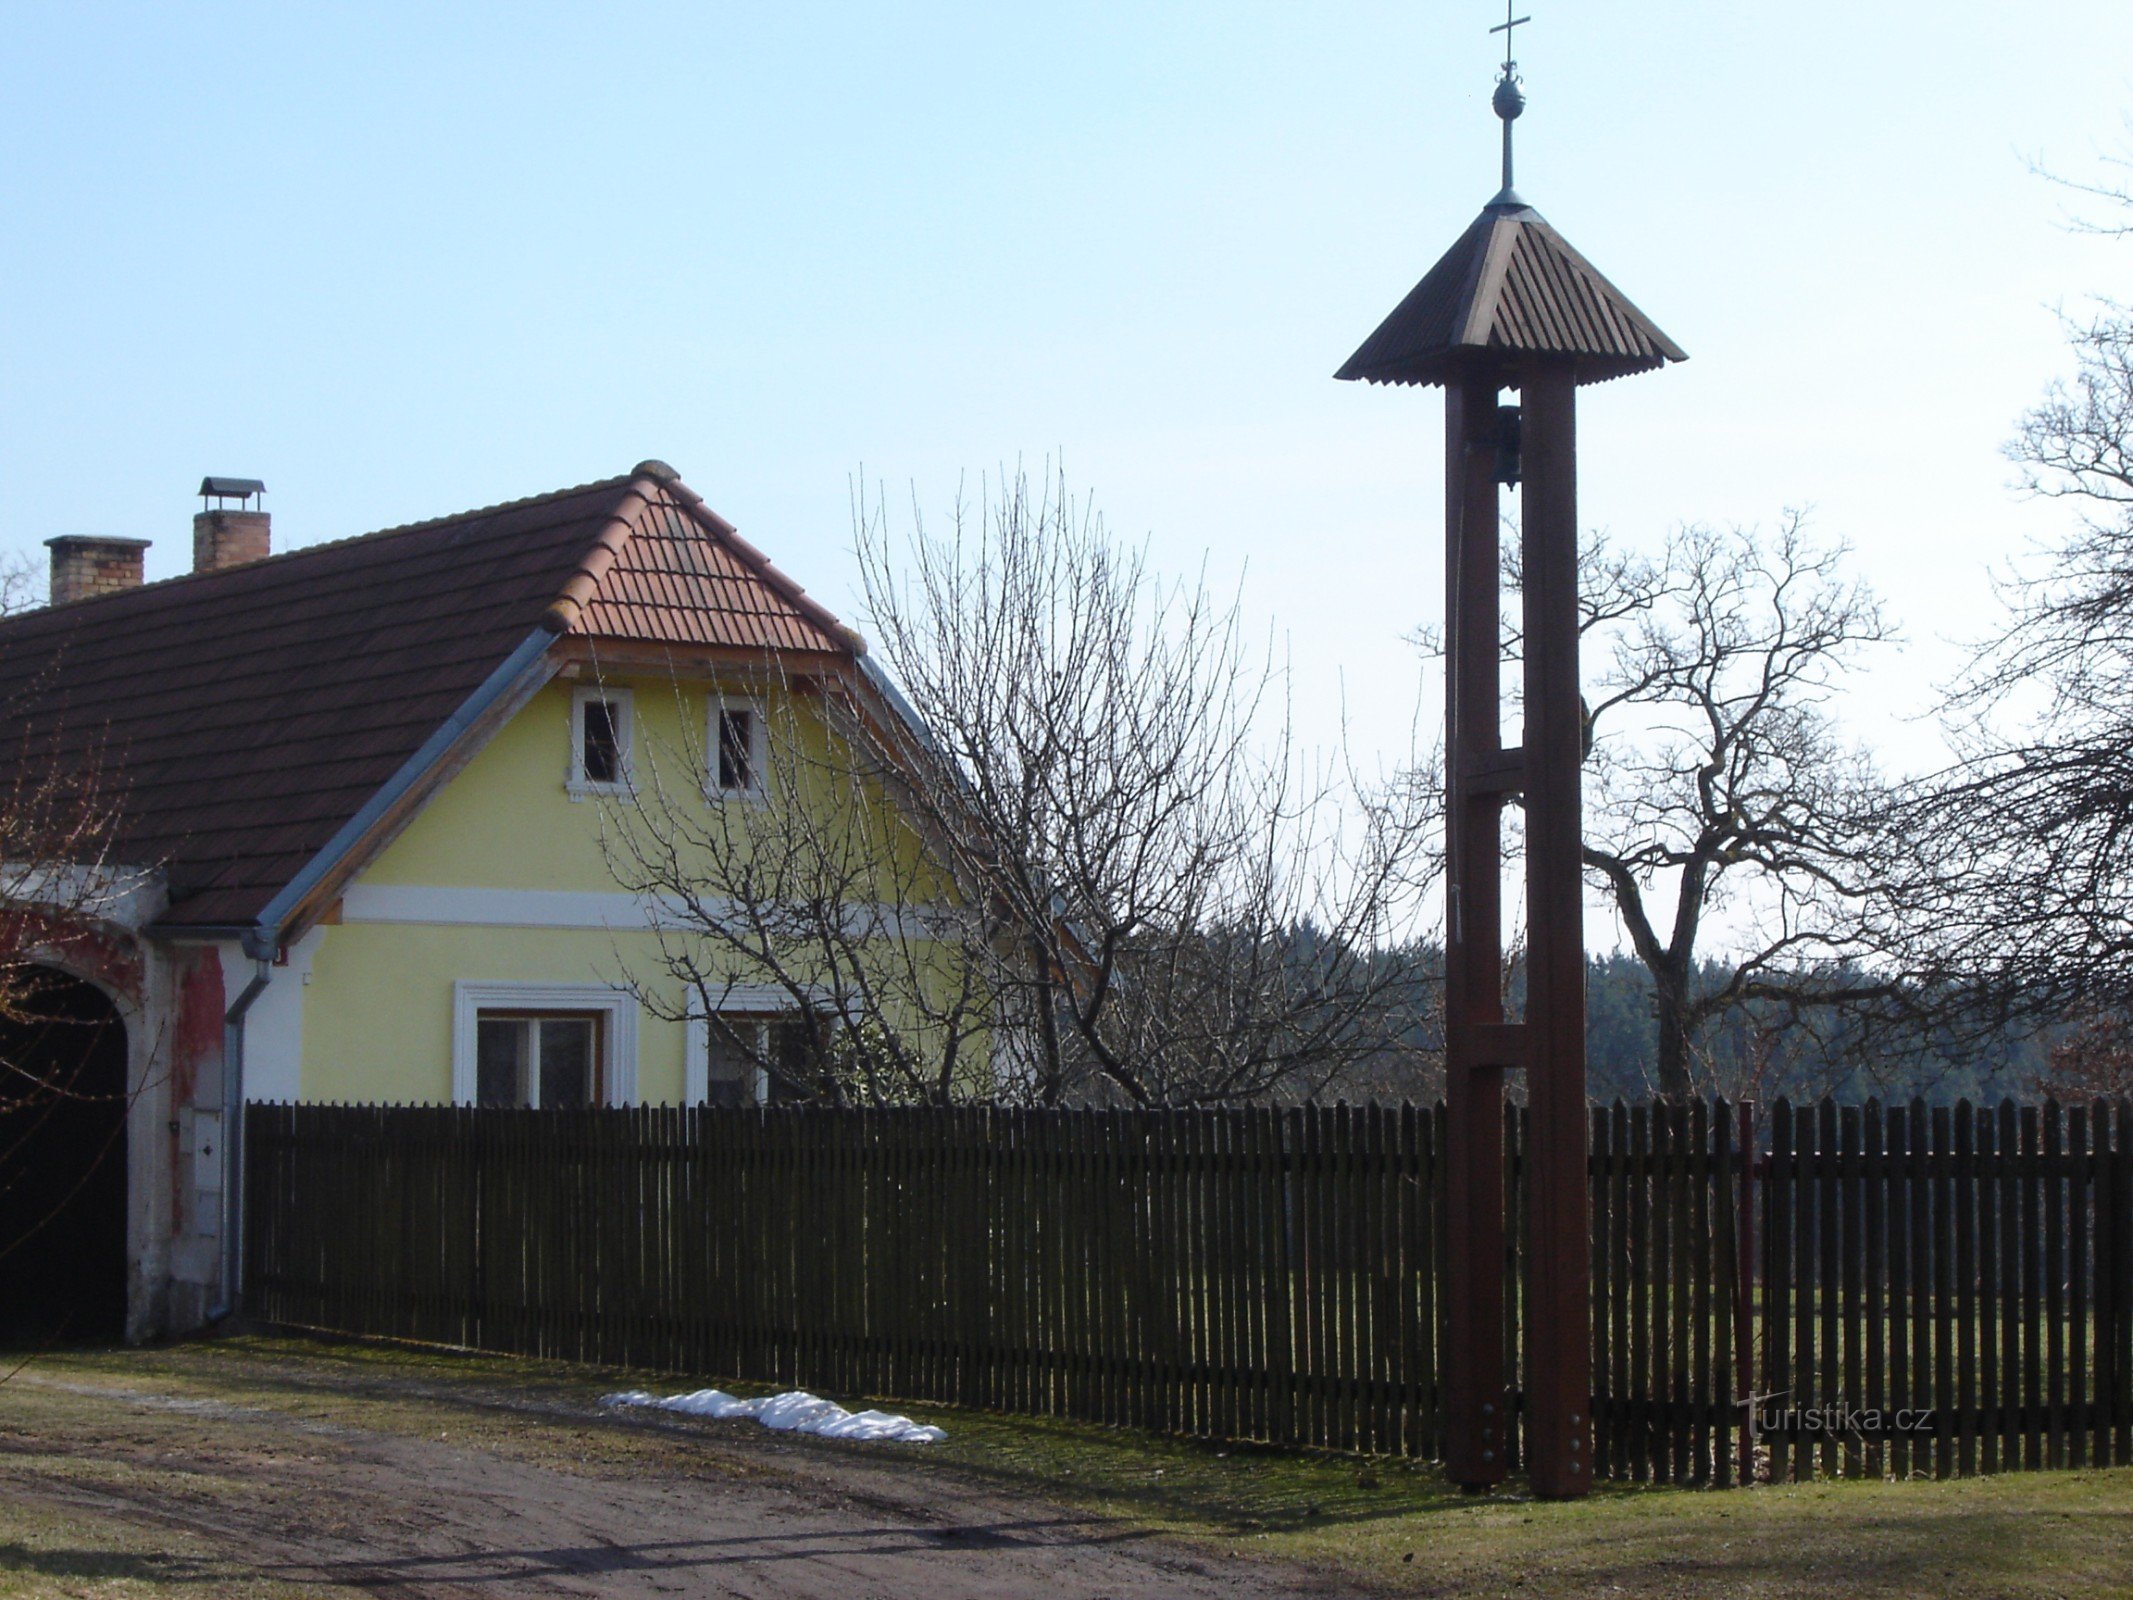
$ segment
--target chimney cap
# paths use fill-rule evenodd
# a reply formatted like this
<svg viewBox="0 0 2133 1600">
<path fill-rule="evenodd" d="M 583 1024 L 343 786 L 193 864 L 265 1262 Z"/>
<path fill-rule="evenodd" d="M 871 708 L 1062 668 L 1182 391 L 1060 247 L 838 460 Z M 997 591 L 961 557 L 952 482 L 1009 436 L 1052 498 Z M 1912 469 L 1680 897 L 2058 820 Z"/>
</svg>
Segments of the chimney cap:
<svg viewBox="0 0 2133 1600">
<path fill-rule="evenodd" d="M 198 492 L 203 499 L 225 500 L 229 499 L 248 500 L 263 494 L 266 486 L 258 479 L 209 475 L 203 478 Z"/>
<path fill-rule="evenodd" d="M 154 542 L 146 539 L 101 535 L 62 535 L 43 541 L 47 548 L 58 549 L 64 547 L 91 546 L 146 549 Z"/>
</svg>

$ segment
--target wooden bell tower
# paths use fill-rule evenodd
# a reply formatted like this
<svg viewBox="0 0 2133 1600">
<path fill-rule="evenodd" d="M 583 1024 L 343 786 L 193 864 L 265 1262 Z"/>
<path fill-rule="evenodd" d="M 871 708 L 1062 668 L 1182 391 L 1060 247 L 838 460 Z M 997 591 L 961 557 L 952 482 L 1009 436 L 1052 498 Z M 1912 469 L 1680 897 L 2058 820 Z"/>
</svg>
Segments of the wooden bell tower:
<svg viewBox="0 0 2133 1600">
<path fill-rule="evenodd" d="M 1503 122 L 1503 185 L 1478 218 L 1339 371 L 1338 379 L 1445 388 L 1447 799 L 1448 1344 L 1443 1360 L 1446 1469 L 1458 1484 L 1481 1489 L 1506 1477 L 1514 1398 L 1505 1329 L 1506 1251 L 1504 1097 L 1508 1073 L 1525 1073 L 1530 1132 L 1523 1429 L 1528 1473 L 1537 1494 L 1564 1498 L 1588 1491 L 1592 1456 L 1589 1247 L 1580 773 L 1585 739 L 1578 664 L 1576 394 L 1579 387 L 1684 360 L 1686 355 L 1513 190 L 1511 124 L 1524 108 L 1507 19 L 1506 57 L 1492 103 Z M 1499 495 L 1520 493 L 1524 724 L 1519 744 L 1503 744 Z M 1505 1020 L 1501 810 L 1508 801 L 1524 805 L 1528 939 L 1524 1020 Z"/>
</svg>

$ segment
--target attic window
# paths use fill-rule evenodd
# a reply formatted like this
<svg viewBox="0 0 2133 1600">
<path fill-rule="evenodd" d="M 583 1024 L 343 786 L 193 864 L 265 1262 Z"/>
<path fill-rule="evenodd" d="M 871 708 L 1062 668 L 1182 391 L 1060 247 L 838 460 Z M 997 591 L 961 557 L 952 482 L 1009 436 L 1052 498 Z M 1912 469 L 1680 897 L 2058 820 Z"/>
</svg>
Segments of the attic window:
<svg viewBox="0 0 2133 1600">
<path fill-rule="evenodd" d="M 763 709 L 758 701 L 716 697 L 712 702 L 710 735 L 711 779 L 714 792 L 721 796 L 755 798 L 763 796 L 767 753 Z"/>
<path fill-rule="evenodd" d="M 613 783 L 621 779 L 621 731 L 614 703 L 606 700 L 589 700 L 583 708 L 583 774 L 586 781 Z"/>
<path fill-rule="evenodd" d="M 577 689 L 573 697 L 572 726 L 572 757 L 568 785 L 571 794 L 626 792 L 632 776 L 633 708 L 629 690 L 598 687 Z"/>
</svg>

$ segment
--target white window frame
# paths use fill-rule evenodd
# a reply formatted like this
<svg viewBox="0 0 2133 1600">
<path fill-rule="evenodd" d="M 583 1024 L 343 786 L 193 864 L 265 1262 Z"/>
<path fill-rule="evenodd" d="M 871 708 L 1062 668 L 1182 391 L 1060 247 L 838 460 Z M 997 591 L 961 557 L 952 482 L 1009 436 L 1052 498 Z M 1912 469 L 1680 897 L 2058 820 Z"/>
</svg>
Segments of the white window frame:
<svg viewBox="0 0 2133 1600">
<path fill-rule="evenodd" d="M 522 1097 L 509 1103 L 524 1109 L 549 1109 L 543 1097 L 543 1057 L 545 1030 L 552 1024 L 586 1025 L 602 1032 L 599 1016 L 587 1013 L 546 1011 L 534 1013 L 483 1011 L 477 1018 L 477 1052 L 482 1029 L 504 1026 L 521 1032 L 523 1054 Z M 605 1064 L 598 1043 L 594 1044 L 593 1082 L 604 1085 L 606 1078 Z M 479 1099 L 479 1064 L 477 1060 L 477 1103 Z"/>
<path fill-rule="evenodd" d="M 764 700 L 759 696 L 714 692 L 708 700 L 705 785 L 708 795 L 715 800 L 739 800 L 760 804 L 767 795 L 768 758 L 767 718 Z M 747 787 L 727 788 L 720 784 L 719 777 L 721 747 L 721 713 L 742 710 L 751 712 L 749 762 L 753 783 Z"/>
<path fill-rule="evenodd" d="M 570 750 L 566 789 L 574 801 L 592 796 L 630 794 L 634 779 L 634 745 L 635 723 L 633 695 L 628 688 L 608 687 L 595 684 L 580 686 L 573 690 L 570 726 Z M 617 727 L 621 777 L 616 782 L 593 781 L 586 776 L 584 765 L 585 708 L 593 702 L 605 702 L 615 709 L 618 718 Z"/>
<path fill-rule="evenodd" d="M 460 980 L 455 982 L 452 1069 L 453 1104 L 476 1105 L 478 1089 L 478 1021 L 482 1010 L 549 1011 L 596 1014 L 600 1017 L 602 1058 L 605 1069 L 605 1105 L 626 1106 L 638 1104 L 637 1077 L 638 1004 L 633 994 L 610 985 Z"/>
<path fill-rule="evenodd" d="M 732 1018 L 764 1022 L 805 1016 L 811 1012 L 822 1015 L 819 1007 L 796 1005 L 793 992 L 783 986 L 734 983 L 719 988 L 707 1013 L 702 992 L 692 986 L 687 996 L 685 1028 L 685 1105 L 704 1105 L 709 1099 L 710 1020 Z M 755 1070 L 754 1105 L 768 1103 L 768 1072 L 760 1065 Z"/>
</svg>

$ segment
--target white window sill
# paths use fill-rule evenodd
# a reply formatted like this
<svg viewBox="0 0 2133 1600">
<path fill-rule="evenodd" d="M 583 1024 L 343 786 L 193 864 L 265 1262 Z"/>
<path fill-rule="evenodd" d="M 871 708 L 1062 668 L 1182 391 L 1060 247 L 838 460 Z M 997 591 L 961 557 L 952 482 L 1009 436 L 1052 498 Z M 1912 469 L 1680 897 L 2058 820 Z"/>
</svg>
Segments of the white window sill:
<svg viewBox="0 0 2133 1600">
<path fill-rule="evenodd" d="M 590 798 L 634 798 L 634 788 L 629 782 L 597 783 L 570 779 L 566 784 L 566 793 L 573 802 L 581 802 Z"/>
</svg>

